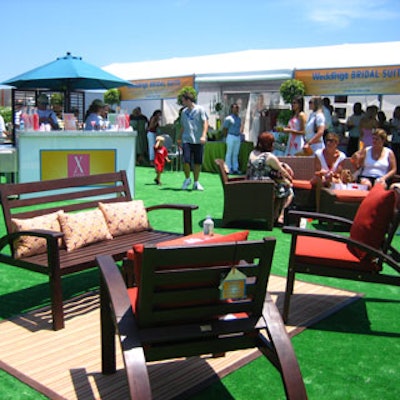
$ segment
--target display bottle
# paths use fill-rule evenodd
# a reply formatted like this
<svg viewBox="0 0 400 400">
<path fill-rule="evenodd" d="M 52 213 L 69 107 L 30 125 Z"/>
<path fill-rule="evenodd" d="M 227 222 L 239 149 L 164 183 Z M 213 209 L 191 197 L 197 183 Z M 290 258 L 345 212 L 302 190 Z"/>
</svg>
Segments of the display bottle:
<svg viewBox="0 0 400 400">
<path fill-rule="evenodd" d="M 211 217 L 211 216 L 208 215 L 204 221 L 203 224 L 203 231 L 204 235 L 212 236 L 214 233 L 214 222 Z"/>
<path fill-rule="evenodd" d="M 38 131 L 39 129 L 39 116 L 35 108 L 33 111 L 33 129 L 34 131 Z"/>
</svg>

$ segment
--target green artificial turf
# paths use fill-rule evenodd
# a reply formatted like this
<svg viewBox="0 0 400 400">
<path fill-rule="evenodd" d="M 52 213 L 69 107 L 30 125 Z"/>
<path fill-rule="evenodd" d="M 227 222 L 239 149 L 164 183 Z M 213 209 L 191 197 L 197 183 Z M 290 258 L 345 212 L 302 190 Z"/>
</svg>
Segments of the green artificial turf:
<svg viewBox="0 0 400 400">
<path fill-rule="evenodd" d="M 300 276 L 305 280 L 365 293 L 365 297 L 296 336 L 292 340 L 310 399 L 376 399 L 397 400 L 399 389 L 397 374 L 400 351 L 400 324 L 397 317 L 399 298 L 399 287 L 316 277 Z M 179 190 L 183 180 L 183 173 L 166 171 L 162 176 L 163 186 L 156 186 L 153 181 L 155 174 L 151 168 L 137 167 L 136 172 L 135 198 L 144 200 L 145 205 L 164 203 L 190 203 L 200 205 L 193 215 L 194 232 L 200 231 L 203 219 L 209 214 L 215 219 L 215 232 L 226 233 L 235 231 L 241 228 L 221 229 L 223 195 L 218 174 L 201 173 L 200 181 L 205 188 L 204 192 Z M 285 399 L 283 389 L 278 372 L 262 357 L 229 375 L 198 394 L 191 399 Z M 4 319 L 29 310 L 49 304 L 47 280 L 45 276 L 5 265 L 0 265 L 0 318 Z M 286 275 L 290 237 L 276 228 L 272 231 L 266 231 L 259 225 L 253 225 L 248 239 L 259 239 L 265 236 L 277 237 L 272 273 L 279 275 Z M 43 396 L 4 372 L 0 372 L 0 399 L 43 399 Z M 63 278 L 65 295 L 69 297 L 97 287 L 97 271 L 94 269 Z M 181 213 L 157 211 L 150 214 L 152 225 L 157 228 L 174 231 L 181 231 Z M 400 245 L 400 235 L 394 239 L 395 247 Z M 0 227 L 0 233 L 4 233 L 4 223 Z"/>
</svg>

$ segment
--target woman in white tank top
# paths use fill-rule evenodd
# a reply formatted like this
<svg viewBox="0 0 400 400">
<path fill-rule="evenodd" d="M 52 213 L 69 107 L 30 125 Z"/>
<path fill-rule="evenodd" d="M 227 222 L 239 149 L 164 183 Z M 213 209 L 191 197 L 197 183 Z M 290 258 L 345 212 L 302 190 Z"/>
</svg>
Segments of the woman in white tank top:
<svg viewBox="0 0 400 400">
<path fill-rule="evenodd" d="M 387 139 L 387 133 L 382 129 L 376 129 L 373 134 L 372 139 L 372 146 L 368 146 L 365 148 L 354 154 L 353 158 L 357 166 L 362 168 L 359 178 L 360 183 L 366 185 L 370 188 L 377 183 L 383 184 L 386 188 L 389 179 L 396 173 L 397 167 L 395 156 L 392 150 L 384 145 Z"/>
</svg>

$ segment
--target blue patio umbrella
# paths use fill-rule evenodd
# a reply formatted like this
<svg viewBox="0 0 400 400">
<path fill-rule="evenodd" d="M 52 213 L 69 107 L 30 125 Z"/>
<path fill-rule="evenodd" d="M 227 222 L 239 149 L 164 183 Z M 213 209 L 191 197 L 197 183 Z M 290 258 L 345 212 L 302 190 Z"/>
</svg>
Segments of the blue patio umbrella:
<svg viewBox="0 0 400 400">
<path fill-rule="evenodd" d="M 5 85 L 13 86 L 19 89 L 49 89 L 69 92 L 76 90 L 83 90 L 108 89 L 125 86 L 133 86 L 130 82 L 109 73 L 98 67 L 85 62 L 81 57 L 72 56 L 69 52 L 65 56 L 56 58 L 56 60 L 7 80 L 0 84 Z"/>
</svg>

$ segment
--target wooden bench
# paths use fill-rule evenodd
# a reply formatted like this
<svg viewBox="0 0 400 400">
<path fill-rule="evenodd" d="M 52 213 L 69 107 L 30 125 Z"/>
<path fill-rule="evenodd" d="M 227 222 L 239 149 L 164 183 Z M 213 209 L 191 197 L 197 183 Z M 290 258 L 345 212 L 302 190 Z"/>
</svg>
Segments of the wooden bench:
<svg viewBox="0 0 400 400">
<path fill-rule="evenodd" d="M 151 399 L 152 395 L 146 362 L 204 355 L 222 356 L 229 351 L 258 348 L 279 372 L 288 399 L 306 399 L 307 395 L 299 366 L 289 338 L 277 308 L 267 291 L 276 238 L 265 238 L 260 241 L 244 241 L 208 244 L 193 246 L 157 248 L 153 246 L 145 246 L 141 266 L 141 278 L 138 287 L 127 288 L 112 257 L 105 255 L 97 256 L 101 274 L 100 296 L 101 300 L 102 370 L 104 374 L 116 373 L 116 335 L 121 348 L 131 399 Z M 237 276 L 238 281 L 231 276 Z M 186 378 L 190 380 L 190 373 Z"/>
<path fill-rule="evenodd" d="M 128 250 L 136 243 L 150 244 L 172 239 L 192 233 L 192 211 L 199 207 L 194 205 L 168 204 L 157 205 L 146 208 L 147 212 L 163 209 L 177 210 L 183 212 L 183 233 L 177 233 L 161 231 L 150 228 L 140 232 L 134 232 L 95 243 L 69 252 L 64 248 L 58 246 L 59 239 L 65 235 L 60 232 L 38 230 L 26 232 L 13 232 L 12 218 L 25 219 L 45 215 L 62 209 L 66 213 L 93 209 L 98 206 L 98 202 L 113 203 L 132 200 L 125 171 L 120 172 L 35 182 L 0 185 L 0 196 L 7 233 L 0 240 L 0 263 L 11 265 L 45 274 L 49 277 L 53 325 L 54 330 L 62 329 L 64 325 L 62 285 L 61 280 L 62 276 L 84 270 L 96 266 L 95 255 L 101 253 L 111 254 L 117 261 L 123 260 Z M 13 242 L 23 235 L 45 238 L 48 250 L 44 253 L 21 258 L 15 258 Z"/>
</svg>

